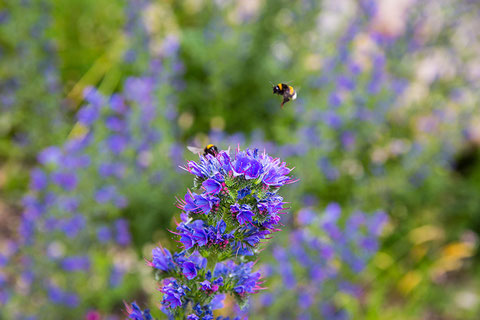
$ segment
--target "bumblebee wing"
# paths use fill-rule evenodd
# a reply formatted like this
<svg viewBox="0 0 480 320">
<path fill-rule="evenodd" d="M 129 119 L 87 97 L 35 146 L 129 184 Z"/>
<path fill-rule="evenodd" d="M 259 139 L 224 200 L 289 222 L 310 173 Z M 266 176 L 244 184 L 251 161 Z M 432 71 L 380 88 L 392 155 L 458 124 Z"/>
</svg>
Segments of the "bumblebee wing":
<svg viewBox="0 0 480 320">
<path fill-rule="evenodd" d="M 187 146 L 187 149 L 191 152 L 195 154 L 203 154 L 203 151 L 205 151 L 201 148 L 196 147 L 192 146 Z"/>
</svg>

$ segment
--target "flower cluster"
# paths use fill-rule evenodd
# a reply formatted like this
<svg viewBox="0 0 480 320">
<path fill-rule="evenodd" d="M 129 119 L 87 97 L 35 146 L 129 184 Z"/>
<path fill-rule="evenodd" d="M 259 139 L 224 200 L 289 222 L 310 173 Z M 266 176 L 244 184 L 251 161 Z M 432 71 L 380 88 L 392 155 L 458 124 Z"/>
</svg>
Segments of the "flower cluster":
<svg viewBox="0 0 480 320">
<path fill-rule="evenodd" d="M 211 311 L 221 306 L 225 293 L 232 293 L 239 302 L 243 302 L 248 295 L 258 292 L 261 288 L 260 273 L 252 272 L 253 262 L 237 264 L 230 260 L 216 263 L 213 268 L 207 268 L 207 259 L 203 257 L 196 251 L 189 255 L 184 251 L 172 255 L 168 249 L 159 247 L 152 250 L 152 260 L 146 263 L 155 270 L 156 280 L 165 279 L 160 290 L 163 294 L 162 309 L 169 317 L 179 316 L 179 311 L 188 309 L 189 306 L 194 312 L 186 318 L 199 319 L 213 319 Z M 199 301 L 204 301 L 204 305 L 199 304 Z"/>
<path fill-rule="evenodd" d="M 200 189 L 201 193 L 195 193 L 189 190 L 183 200 L 179 202 L 179 206 L 184 212 L 181 223 L 177 226 L 177 233 L 185 250 L 194 250 L 214 252 L 220 252 L 227 256 L 232 254 L 253 255 L 260 242 L 279 229 L 280 215 L 285 211 L 283 198 L 276 193 L 279 187 L 295 181 L 289 176 L 290 170 L 286 164 L 263 153 L 259 153 L 257 149 L 252 150 L 248 149 L 244 151 L 238 150 L 232 157 L 228 151 L 222 151 L 214 156 L 208 154 L 200 159 L 199 163 L 192 161 L 188 163 L 185 169 L 195 176 L 195 186 Z"/>
<path fill-rule="evenodd" d="M 129 319 L 136 320 L 153 320 L 152 315 L 151 317 L 149 309 L 145 309 L 143 312 L 137 304 L 137 303 L 134 302 L 129 305 L 125 303 L 125 306 L 127 314 Z"/>
<path fill-rule="evenodd" d="M 280 214 L 285 211 L 283 198 L 277 194 L 278 188 L 295 181 L 288 175 L 291 171 L 286 164 L 263 153 L 248 149 L 244 151 L 238 149 L 232 156 L 229 150 L 201 156 L 199 162 L 189 161 L 185 169 L 195 176 L 194 185 L 201 192 L 188 191 L 183 200 L 179 201 L 179 206 L 182 210 L 181 219 L 174 234 L 178 235 L 183 251 L 173 254 L 167 249 L 159 247 L 152 250 L 152 260 L 147 260 L 147 265 L 155 270 L 156 279 L 161 282 L 160 290 L 163 294 L 162 310 L 170 319 L 209 320 L 214 319 L 212 310 L 221 307 L 221 303 L 226 293 L 232 295 L 241 307 L 247 303 L 249 295 L 257 293 L 261 288 L 261 274 L 252 270 L 254 263 L 247 260 L 247 256 L 255 255 L 258 251 L 259 243 L 276 231 L 280 221 Z"/>
</svg>

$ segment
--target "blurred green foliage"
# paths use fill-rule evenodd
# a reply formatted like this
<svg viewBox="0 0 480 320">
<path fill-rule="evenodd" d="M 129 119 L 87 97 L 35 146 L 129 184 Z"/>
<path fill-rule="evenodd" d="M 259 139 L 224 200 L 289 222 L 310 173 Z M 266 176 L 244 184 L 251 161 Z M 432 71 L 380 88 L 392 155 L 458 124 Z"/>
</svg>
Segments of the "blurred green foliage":
<svg viewBox="0 0 480 320">
<path fill-rule="evenodd" d="M 300 132 L 306 126 L 313 126 L 322 144 L 305 152 L 291 153 L 287 158 L 302 181 L 285 197 L 292 200 L 292 213 L 302 207 L 304 196 L 315 196 L 321 206 L 332 201 L 366 210 L 385 209 L 393 219 L 379 255 L 362 277 L 369 294 L 360 308 L 350 301 L 344 301 L 345 306 L 366 319 L 475 319 L 480 307 L 479 296 L 478 250 L 459 257 L 458 262 L 476 256 L 437 277 L 436 271 L 446 255 L 445 247 L 450 243 L 461 242 L 473 231 L 477 237 L 480 232 L 480 167 L 478 142 L 469 138 L 465 131 L 476 124 L 474 115 L 478 108 L 478 85 L 466 72 L 474 67 L 478 38 L 471 46 L 462 44 L 462 23 L 474 26 L 480 10 L 478 4 L 470 1 L 444 2 L 446 10 L 432 3 L 414 4 L 405 13 L 405 30 L 382 50 L 389 75 L 406 80 L 411 87 L 406 95 L 421 96 L 411 101 L 388 89 L 372 94 L 368 92 L 369 81 L 377 76 L 367 68 L 356 80 L 357 87 L 337 112 L 347 119 L 360 104 L 377 115 L 384 103 L 391 108 L 380 122 L 366 125 L 349 118 L 341 128 L 333 128 L 320 121 L 314 122 L 317 112 L 330 110 L 329 95 L 338 90 L 335 75 L 348 74 L 348 66 L 342 59 L 343 49 L 352 53 L 373 45 L 366 35 L 376 26 L 357 1 L 349 1 L 349 6 L 332 10 L 332 1 L 251 1 L 251 7 L 241 1 L 153 1 L 140 14 L 150 41 L 146 48 L 156 54 L 162 40 L 170 35 L 178 36 L 183 73 L 174 104 L 178 114 L 172 125 L 172 139 L 155 151 L 170 158 L 172 145 L 205 144 L 211 130 L 224 131 L 226 140 L 212 142 L 226 148 L 229 134 L 244 133 L 248 144 L 258 137 L 275 144 L 279 152 L 290 144 L 298 145 L 308 138 Z M 124 32 L 133 6 L 140 5 L 141 1 L 73 0 L 13 0 L 0 3 L 0 198 L 17 212 L 21 194 L 27 190 L 28 170 L 36 164 L 35 156 L 44 146 L 63 144 L 74 125 L 77 108 L 81 103 L 81 89 L 88 85 L 97 86 L 105 95 L 121 91 L 126 77 L 140 73 L 149 63 L 143 38 L 133 36 L 139 59 L 135 64 L 126 61 Z M 121 212 L 131 223 L 137 253 L 151 241 L 172 238 L 162 229 L 175 227 L 170 218 L 175 214 L 174 193 L 184 181 L 182 176 L 177 185 L 150 191 L 145 183 L 129 192 L 129 206 Z M 290 82 L 299 92 L 299 99 L 280 109 L 280 98 L 272 95 L 270 82 Z M 128 291 L 140 290 L 134 280 L 120 293 L 114 291 L 89 299 L 104 312 Z M 448 70 L 422 82 L 421 68 L 430 58 L 436 66 L 452 63 L 456 67 L 452 77 Z M 425 134 L 417 127 L 423 116 L 435 115 L 443 110 L 448 114 L 434 132 Z M 393 141 L 407 141 L 411 151 L 376 162 L 371 157 L 386 151 Z M 415 240 L 415 230 L 425 225 L 437 227 L 439 236 L 424 242 Z M 318 160 L 325 157 L 339 170 L 338 178 L 327 180 Z M 354 38 L 343 48 L 339 41 L 353 19 L 364 29 L 353 31 Z M 356 134 L 356 147 L 351 151 L 342 147 L 341 134 L 349 130 Z M 325 12 L 339 19 L 339 27 L 329 29 L 318 21 Z M 477 300 L 473 307 L 463 308 L 458 302 L 464 292 L 474 293 Z M 445 51 L 452 54 L 452 60 L 434 60 Z M 348 173 L 352 163 L 362 168 L 362 174 Z M 460 90 L 468 91 L 464 100 L 452 97 Z M 329 58 L 340 58 L 329 70 Z M 386 78 L 381 83 L 393 85 Z"/>
</svg>

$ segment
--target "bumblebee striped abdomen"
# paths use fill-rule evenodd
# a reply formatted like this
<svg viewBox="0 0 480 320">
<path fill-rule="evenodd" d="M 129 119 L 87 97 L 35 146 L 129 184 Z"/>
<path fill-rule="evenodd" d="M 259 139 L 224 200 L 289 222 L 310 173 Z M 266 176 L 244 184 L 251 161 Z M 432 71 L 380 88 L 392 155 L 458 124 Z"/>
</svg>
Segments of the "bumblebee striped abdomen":
<svg viewBox="0 0 480 320">
<path fill-rule="evenodd" d="M 283 100 L 281 104 L 281 108 L 287 102 L 291 100 L 295 100 L 297 96 L 297 94 L 294 88 L 293 87 L 283 83 L 279 83 L 279 84 L 273 87 L 273 93 L 276 94 L 283 96 Z"/>
</svg>

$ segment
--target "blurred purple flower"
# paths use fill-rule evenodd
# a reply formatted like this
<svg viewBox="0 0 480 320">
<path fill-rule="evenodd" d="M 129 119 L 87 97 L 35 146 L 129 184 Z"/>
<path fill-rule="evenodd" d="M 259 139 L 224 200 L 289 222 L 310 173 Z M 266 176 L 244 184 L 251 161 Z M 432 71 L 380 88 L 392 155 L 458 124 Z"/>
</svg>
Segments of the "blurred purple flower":
<svg viewBox="0 0 480 320">
<path fill-rule="evenodd" d="M 126 168 L 124 164 L 120 163 L 116 163 L 112 162 L 113 163 L 103 163 L 99 165 L 98 173 L 104 178 L 111 176 L 113 176 L 120 179 L 124 177 L 126 172 Z"/>
<path fill-rule="evenodd" d="M 113 200 L 117 195 L 117 191 L 115 186 L 111 185 L 109 185 L 101 188 L 96 192 L 95 196 L 95 200 L 100 204 L 104 204 L 108 202 Z"/>
<path fill-rule="evenodd" d="M 48 180 L 47 176 L 44 171 L 38 168 L 36 168 L 31 171 L 30 179 L 30 187 L 32 190 L 39 191 L 43 190 L 47 185 L 48 184 Z"/>
<path fill-rule="evenodd" d="M 81 230 L 85 228 L 86 224 L 86 221 L 82 214 L 76 214 L 71 217 L 63 219 L 61 222 L 61 228 L 67 237 L 72 238 L 76 237 Z"/>
<path fill-rule="evenodd" d="M 89 271 L 90 267 L 90 260 L 88 256 L 73 256 L 65 258 L 64 258 L 61 263 L 63 269 L 70 272 L 75 271 L 82 271 L 86 272 Z"/>
<path fill-rule="evenodd" d="M 331 107 L 336 108 L 342 105 L 342 100 L 340 96 L 335 92 L 333 92 L 329 95 L 328 100 L 328 105 Z"/>
<path fill-rule="evenodd" d="M 351 131 L 344 131 L 341 135 L 341 140 L 342 144 L 346 150 L 352 150 L 354 147 L 356 139 L 355 138 L 355 134 Z"/>
<path fill-rule="evenodd" d="M 126 128 L 126 122 L 118 117 L 114 116 L 110 116 L 105 120 L 105 124 L 108 129 L 112 131 L 119 132 L 121 132 L 125 130 Z"/>
<path fill-rule="evenodd" d="M 118 286 L 122 283 L 125 272 L 120 268 L 114 265 L 111 270 L 109 280 L 109 285 L 113 288 L 117 287 Z"/>
<path fill-rule="evenodd" d="M 131 240 L 131 238 L 128 226 L 128 222 L 124 219 L 119 219 L 115 221 L 116 235 L 116 241 L 119 245 L 124 246 L 126 246 L 130 244 Z"/>
<path fill-rule="evenodd" d="M 97 238 L 100 243 L 106 243 L 111 240 L 112 236 L 112 233 L 109 227 L 106 226 L 102 226 L 97 229 Z"/>
<path fill-rule="evenodd" d="M 340 128 L 342 124 L 342 120 L 341 118 L 336 112 L 332 111 L 326 111 L 323 116 L 324 119 L 323 119 L 325 123 L 333 129 L 338 129 Z"/>
<path fill-rule="evenodd" d="M 128 142 L 127 138 L 125 136 L 117 134 L 112 134 L 107 138 L 106 142 L 109 149 L 113 154 L 118 155 L 120 154 L 127 148 Z"/>
<path fill-rule="evenodd" d="M 62 188 L 66 191 L 72 191 L 76 188 L 77 184 L 77 177 L 75 173 L 69 172 L 55 172 L 52 178 L 53 182 Z"/>
<path fill-rule="evenodd" d="M 77 120 L 82 124 L 86 126 L 91 126 L 99 116 L 99 109 L 96 107 L 92 105 L 86 105 L 79 110 L 77 114 Z"/>
<path fill-rule="evenodd" d="M 48 164 L 58 165 L 62 157 L 62 152 L 60 148 L 53 146 L 45 148 L 42 152 L 40 152 L 37 158 L 40 163 L 44 165 L 50 165 Z"/>
</svg>

